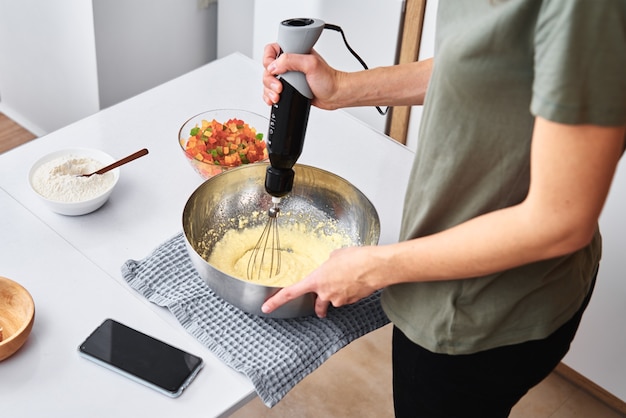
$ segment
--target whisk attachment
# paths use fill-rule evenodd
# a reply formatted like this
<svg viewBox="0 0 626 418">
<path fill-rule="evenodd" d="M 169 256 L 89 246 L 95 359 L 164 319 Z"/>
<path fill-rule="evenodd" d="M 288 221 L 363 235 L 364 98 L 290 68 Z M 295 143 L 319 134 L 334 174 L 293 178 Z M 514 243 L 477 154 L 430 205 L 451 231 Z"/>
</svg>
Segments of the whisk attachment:
<svg viewBox="0 0 626 418">
<path fill-rule="evenodd" d="M 268 220 L 257 243 L 251 252 L 247 267 L 247 280 L 259 280 L 263 278 L 269 278 L 280 274 L 281 263 L 280 242 L 277 222 L 280 211 L 279 205 L 281 198 L 277 197 L 272 197 L 272 205 L 267 211 Z"/>
</svg>

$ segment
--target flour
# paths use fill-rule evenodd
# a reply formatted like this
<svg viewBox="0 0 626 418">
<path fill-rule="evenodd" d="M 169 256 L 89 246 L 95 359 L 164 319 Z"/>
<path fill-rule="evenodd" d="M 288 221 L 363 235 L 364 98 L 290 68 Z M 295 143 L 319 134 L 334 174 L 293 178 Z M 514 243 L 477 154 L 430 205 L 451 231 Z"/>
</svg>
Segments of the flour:
<svg viewBox="0 0 626 418">
<path fill-rule="evenodd" d="M 115 179 L 114 175 L 111 171 L 101 175 L 96 174 L 89 177 L 80 177 L 81 174 L 87 174 L 96 171 L 105 165 L 93 158 L 69 155 L 57 158 L 41 165 L 32 175 L 32 185 L 34 190 L 47 199 L 60 202 L 74 203 L 90 200 L 102 194 L 112 187 Z"/>
</svg>

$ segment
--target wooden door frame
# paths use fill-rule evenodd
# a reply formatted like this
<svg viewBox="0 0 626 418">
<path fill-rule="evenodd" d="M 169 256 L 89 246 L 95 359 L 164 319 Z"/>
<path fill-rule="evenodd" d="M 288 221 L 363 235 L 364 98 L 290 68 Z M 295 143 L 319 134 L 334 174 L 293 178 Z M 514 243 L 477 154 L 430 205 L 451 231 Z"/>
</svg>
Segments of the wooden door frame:
<svg viewBox="0 0 626 418">
<path fill-rule="evenodd" d="M 397 62 L 399 64 L 418 61 L 425 12 L 427 0 L 405 0 L 405 9 L 400 33 L 401 33 L 400 47 Z M 387 134 L 394 139 L 403 144 L 407 144 L 406 143 L 411 107 L 409 106 L 397 106 L 390 109 L 390 114 L 387 123 Z"/>
</svg>

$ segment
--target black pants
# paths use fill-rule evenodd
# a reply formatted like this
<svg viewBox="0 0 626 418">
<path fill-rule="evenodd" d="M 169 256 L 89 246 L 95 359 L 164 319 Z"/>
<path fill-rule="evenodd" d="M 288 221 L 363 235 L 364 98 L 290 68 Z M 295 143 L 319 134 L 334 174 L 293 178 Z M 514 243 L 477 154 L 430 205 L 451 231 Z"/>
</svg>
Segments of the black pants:
<svg viewBox="0 0 626 418">
<path fill-rule="evenodd" d="M 395 414 L 397 418 L 477 417 L 492 418 L 507 417 L 511 409 L 528 390 L 540 382 L 551 373 L 568 351 L 592 292 L 594 284 L 578 312 L 566 323 L 545 339 L 496 348 L 470 355 L 452 355 L 433 353 L 412 342 L 397 327 L 393 328 L 393 385 Z"/>
</svg>

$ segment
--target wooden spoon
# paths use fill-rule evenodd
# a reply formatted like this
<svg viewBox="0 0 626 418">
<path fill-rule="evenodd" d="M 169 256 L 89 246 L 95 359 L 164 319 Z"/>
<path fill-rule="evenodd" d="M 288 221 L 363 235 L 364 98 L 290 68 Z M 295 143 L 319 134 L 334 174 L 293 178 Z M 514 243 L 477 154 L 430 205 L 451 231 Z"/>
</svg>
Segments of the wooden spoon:
<svg viewBox="0 0 626 418">
<path fill-rule="evenodd" d="M 132 154 L 120 160 L 102 168 L 92 173 L 88 174 L 82 174 L 81 177 L 89 177 L 95 174 L 103 174 L 111 170 L 147 154 L 148 154 L 148 150 L 145 148 Z"/>
</svg>

